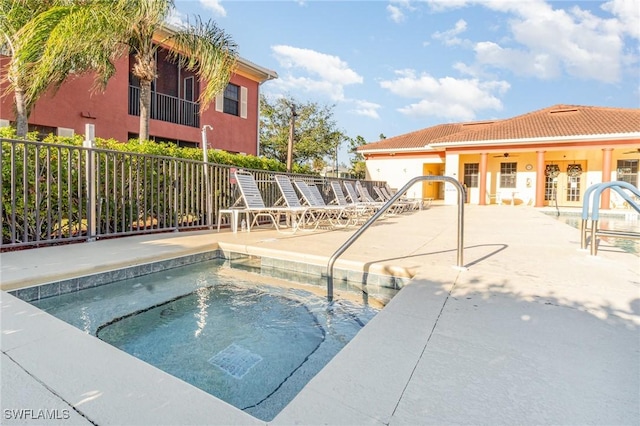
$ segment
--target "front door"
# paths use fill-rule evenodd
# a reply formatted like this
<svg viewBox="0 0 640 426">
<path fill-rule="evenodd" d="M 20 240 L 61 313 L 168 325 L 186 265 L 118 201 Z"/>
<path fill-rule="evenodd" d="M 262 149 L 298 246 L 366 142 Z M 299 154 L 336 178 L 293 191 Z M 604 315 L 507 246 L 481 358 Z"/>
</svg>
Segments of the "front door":
<svg viewBox="0 0 640 426">
<path fill-rule="evenodd" d="M 440 188 L 441 182 L 435 181 L 423 181 L 422 186 L 422 194 L 423 198 L 429 198 L 436 199 L 440 198 Z M 440 175 L 440 164 L 423 164 L 423 176 Z"/>
<path fill-rule="evenodd" d="M 586 186 L 586 160 L 577 160 L 575 161 L 562 161 L 546 162 L 545 167 L 545 173 L 546 177 L 545 184 L 545 201 L 547 205 L 555 205 L 557 200 L 557 206 L 573 206 L 578 207 L 582 206 L 583 196 Z"/>
</svg>

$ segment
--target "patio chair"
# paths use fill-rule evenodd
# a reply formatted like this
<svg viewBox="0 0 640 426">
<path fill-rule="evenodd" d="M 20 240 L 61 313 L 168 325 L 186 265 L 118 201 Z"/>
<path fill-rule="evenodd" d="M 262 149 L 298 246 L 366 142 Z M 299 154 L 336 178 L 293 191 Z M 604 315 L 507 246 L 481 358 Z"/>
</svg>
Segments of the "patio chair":
<svg viewBox="0 0 640 426">
<path fill-rule="evenodd" d="M 355 189 L 359 195 L 360 201 L 364 203 L 377 209 L 381 208 L 385 203 L 384 201 L 376 201 L 370 194 L 360 181 L 356 181 L 355 185 Z M 396 214 L 400 212 L 403 208 L 395 203 L 394 205 L 389 208 L 387 214 Z"/>
<path fill-rule="evenodd" d="M 288 208 L 295 209 L 301 212 L 298 226 L 302 228 L 304 227 L 311 226 L 316 229 L 325 215 L 323 209 L 313 205 L 303 206 L 299 199 L 295 189 L 287 175 L 275 175 L 275 180 L 281 193 L 281 198 Z"/>
<path fill-rule="evenodd" d="M 422 209 L 423 200 L 417 199 L 411 199 L 401 195 L 397 202 L 405 205 L 406 210 L 415 210 Z M 384 186 L 382 187 L 374 187 L 374 191 L 381 194 L 384 199 L 389 200 L 393 197 L 386 189 Z"/>
<path fill-rule="evenodd" d="M 248 216 L 252 215 L 254 220 L 247 220 L 247 230 L 250 232 L 251 227 L 257 224 L 258 218 L 263 217 L 270 219 L 276 229 L 280 231 L 282 219 L 285 216 L 287 225 L 293 233 L 297 231 L 304 219 L 307 209 L 303 207 L 289 207 L 279 206 L 267 207 L 264 202 L 254 177 L 251 173 L 242 171 L 235 171 L 234 175 L 241 193 L 241 197 L 245 207 L 240 210 Z"/>
<path fill-rule="evenodd" d="M 432 204 L 433 198 L 430 197 L 426 198 L 411 198 L 403 196 L 399 199 L 401 200 L 413 203 L 415 209 L 421 210 L 425 208 L 429 208 Z M 390 197 L 394 195 L 397 191 L 392 189 L 389 184 L 385 182 L 384 186 L 380 188 L 383 192 Z"/>
<path fill-rule="evenodd" d="M 375 213 L 376 209 L 364 203 L 357 202 L 355 203 L 348 201 L 342 189 L 342 187 L 339 181 L 331 181 L 330 184 L 332 191 L 334 194 L 334 201 L 338 206 L 349 207 L 352 219 L 355 224 L 362 223 Z"/>
<path fill-rule="evenodd" d="M 413 203 L 405 201 L 399 199 L 394 202 L 394 207 L 398 213 L 406 211 L 413 210 Z M 373 186 L 373 190 L 377 196 L 379 201 L 386 203 L 386 202 L 390 201 L 391 197 L 384 194 L 381 187 Z"/>
<path fill-rule="evenodd" d="M 346 196 L 349 202 L 353 203 L 355 204 L 364 202 L 360 199 L 360 198 L 355 188 L 351 182 L 345 181 L 343 183 L 345 189 L 347 193 Z"/>
<path fill-rule="evenodd" d="M 330 227 L 347 227 L 352 221 L 353 213 L 349 205 L 330 205 L 326 204 L 316 185 L 307 185 L 303 180 L 295 180 L 294 184 L 302 196 L 302 198 L 306 204 L 312 207 L 317 208 L 323 213 L 322 219 L 329 223 Z"/>
</svg>

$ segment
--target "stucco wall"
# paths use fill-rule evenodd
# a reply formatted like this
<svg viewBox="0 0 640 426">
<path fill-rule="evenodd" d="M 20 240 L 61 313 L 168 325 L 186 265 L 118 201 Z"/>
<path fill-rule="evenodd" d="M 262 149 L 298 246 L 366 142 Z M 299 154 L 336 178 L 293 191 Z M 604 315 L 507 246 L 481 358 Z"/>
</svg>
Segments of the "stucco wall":
<svg viewBox="0 0 640 426">
<path fill-rule="evenodd" d="M 64 83 L 56 93 L 50 91 L 39 99 L 29 118 L 29 123 L 40 126 L 70 128 L 77 134 L 84 134 L 85 124 L 94 124 L 96 137 L 111 138 L 121 141 L 126 141 L 130 133 L 139 134 L 139 116 L 128 115 L 128 104 L 129 68 L 128 57 L 124 57 L 116 63 L 116 73 L 109 81 L 105 91 L 93 90 L 93 76 L 89 74 L 74 76 Z M 212 103 L 201 115 L 200 125 L 211 124 L 214 129 L 208 133 L 208 140 L 211 147 L 235 152 L 241 152 L 255 155 L 257 150 L 258 100 L 258 83 L 244 76 L 233 75 L 230 82 L 247 88 L 247 119 L 216 111 Z M 201 143 L 201 128 L 197 128 L 158 120 L 151 119 L 149 123 L 149 134 L 155 138 L 187 141 Z M 2 91 L 0 95 L 0 119 L 15 121 L 13 102 L 13 93 Z M 0 66 L 6 66 L 7 58 L 1 57 Z"/>
<path fill-rule="evenodd" d="M 468 202 L 478 204 L 484 195 L 486 203 L 495 203 L 499 201 L 503 204 L 528 205 L 535 205 L 537 180 L 536 175 L 538 155 L 533 146 L 529 152 L 511 152 L 507 158 L 499 152 L 489 153 L 487 159 L 486 192 L 480 195 L 478 187 L 468 188 Z M 399 155 L 381 155 L 369 157 L 366 161 L 367 177 L 374 180 L 387 181 L 392 187 L 400 188 L 411 178 L 425 174 L 425 164 L 439 164 L 445 175 L 450 176 L 462 182 L 464 178 L 464 163 L 480 163 L 480 156 L 478 152 L 463 154 L 448 152 L 443 161 L 431 155 L 407 157 Z M 584 169 L 580 179 L 580 201 L 567 202 L 565 190 L 571 185 L 566 181 L 559 181 L 558 201 L 560 205 L 582 206 L 582 193 L 590 186 L 603 181 L 603 149 L 613 149 L 611 153 L 611 171 L 610 180 L 617 180 L 616 164 L 618 160 L 640 159 L 640 154 L 633 152 L 635 146 L 612 148 L 607 148 L 604 140 L 602 146 L 580 147 L 565 150 L 545 151 L 544 160 L 546 164 L 551 163 L 559 165 L 565 176 L 567 166 L 579 162 Z M 517 162 L 516 188 L 500 188 L 500 165 L 504 162 Z M 457 204 L 457 192 L 451 184 L 444 184 L 440 192 L 441 196 L 436 198 L 444 199 L 445 204 Z M 408 192 L 411 197 L 421 197 L 421 186 L 417 185 Z M 622 202 L 616 195 L 612 194 L 611 207 L 621 206 Z"/>
<path fill-rule="evenodd" d="M 444 167 L 441 159 L 437 157 L 426 158 L 412 157 L 399 157 L 391 161 L 388 159 L 374 159 L 366 161 L 366 177 L 371 180 L 386 181 L 392 188 L 399 189 L 403 187 L 408 181 L 415 177 L 424 175 L 424 164 L 435 164 L 440 168 Z M 417 183 L 407 191 L 407 196 L 413 198 L 422 198 L 423 191 L 421 183 Z"/>
</svg>

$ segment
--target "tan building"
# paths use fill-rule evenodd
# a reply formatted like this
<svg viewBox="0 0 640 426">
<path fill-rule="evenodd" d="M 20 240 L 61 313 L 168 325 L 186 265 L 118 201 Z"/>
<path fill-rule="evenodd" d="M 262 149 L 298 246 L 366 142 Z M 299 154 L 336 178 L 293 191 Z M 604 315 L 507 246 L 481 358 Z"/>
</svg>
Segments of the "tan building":
<svg viewBox="0 0 640 426">
<path fill-rule="evenodd" d="M 508 119 L 490 121 L 443 124 L 362 146 L 357 150 L 365 156 L 367 179 L 387 181 L 392 187 L 400 188 L 413 177 L 423 175 L 444 175 L 456 178 L 468 188 L 467 202 L 482 205 L 497 203 L 540 207 L 557 204 L 561 206 L 581 206 L 585 190 L 592 184 L 617 180 L 629 182 L 636 186 L 640 185 L 638 170 L 640 159 L 640 109 L 631 109 L 567 105 L 557 105 Z M 445 204 L 455 204 L 457 200 L 454 185 L 436 182 L 423 182 L 410 189 L 408 195 L 414 197 L 428 197 L 444 200 Z M 602 197 L 602 208 L 622 208 L 624 204 L 619 196 L 605 191 Z"/>
</svg>

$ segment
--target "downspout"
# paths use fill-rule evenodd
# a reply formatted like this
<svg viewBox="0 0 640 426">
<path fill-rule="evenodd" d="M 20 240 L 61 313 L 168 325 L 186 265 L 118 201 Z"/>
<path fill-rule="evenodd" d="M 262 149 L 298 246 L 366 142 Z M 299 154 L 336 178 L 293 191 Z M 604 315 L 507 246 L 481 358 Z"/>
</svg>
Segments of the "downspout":
<svg viewBox="0 0 640 426">
<path fill-rule="evenodd" d="M 260 156 L 260 119 L 261 115 L 260 102 L 260 88 L 263 83 L 268 80 L 265 80 L 265 81 L 258 83 L 257 90 L 257 109 L 256 132 L 256 156 Z"/>
<path fill-rule="evenodd" d="M 260 118 L 261 114 L 260 105 L 260 89 L 261 85 L 268 81 L 269 81 L 278 77 L 267 73 L 267 78 L 261 82 L 258 83 L 257 94 L 257 115 L 256 126 L 257 130 L 256 139 L 256 156 L 260 156 Z"/>
</svg>

